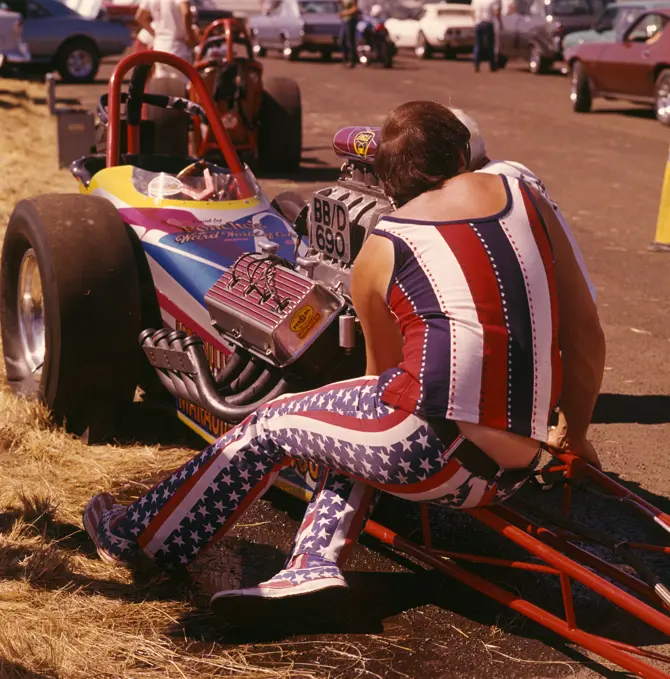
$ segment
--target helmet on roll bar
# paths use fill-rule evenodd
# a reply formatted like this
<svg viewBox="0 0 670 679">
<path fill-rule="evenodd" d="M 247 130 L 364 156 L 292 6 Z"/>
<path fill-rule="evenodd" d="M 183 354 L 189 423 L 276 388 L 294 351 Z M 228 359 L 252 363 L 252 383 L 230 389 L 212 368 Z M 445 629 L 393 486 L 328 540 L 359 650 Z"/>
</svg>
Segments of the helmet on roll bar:
<svg viewBox="0 0 670 679">
<path fill-rule="evenodd" d="M 470 141 L 469 141 L 471 153 L 470 158 L 470 165 L 471 169 L 478 169 L 487 156 L 486 145 L 478 124 L 475 120 L 461 109 L 449 107 L 449 110 L 466 126 L 470 133 Z"/>
</svg>

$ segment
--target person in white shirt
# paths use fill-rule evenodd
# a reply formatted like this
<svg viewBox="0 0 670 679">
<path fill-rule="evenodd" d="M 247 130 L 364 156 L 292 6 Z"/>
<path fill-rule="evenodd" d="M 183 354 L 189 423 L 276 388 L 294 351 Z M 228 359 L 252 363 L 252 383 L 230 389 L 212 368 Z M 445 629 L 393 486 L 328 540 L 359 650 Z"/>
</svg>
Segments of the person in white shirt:
<svg viewBox="0 0 670 679">
<path fill-rule="evenodd" d="M 488 57 L 491 72 L 497 71 L 497 56 L 495 46 L 495 24 L 501 25 L 501 0 L 472 0 L 471 6 L 474 14 L 475 34 L 475 42 L 473 52 L 473 59 L 475 71 L 479 71 L 482 58 L 482 52 L 486 53 Z"/>
<path fill-rule="evenodd" d="M 152 49 L 172 54 L 189 62 L 193 61 L 193 49 L 197 42 L 197 37 L 192 24 L 192 15 L 189 0 L 141 0 L 136 16 L 136 21 L 153 39 Z M 156 77 L 174 76 L 178 74 L 172 69 L 161 64 L 156 64 L 155 73 Z"/>
</svg>

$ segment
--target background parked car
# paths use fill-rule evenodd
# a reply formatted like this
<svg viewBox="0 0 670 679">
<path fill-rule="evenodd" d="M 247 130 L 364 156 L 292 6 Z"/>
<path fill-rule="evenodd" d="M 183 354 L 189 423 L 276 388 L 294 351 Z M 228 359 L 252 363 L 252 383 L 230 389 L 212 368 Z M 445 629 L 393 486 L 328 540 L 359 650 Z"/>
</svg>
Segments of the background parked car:
<svg viewBox="0 0 670 679">
<path fill-rule="evenodd" d="M 444 3 L 427 3 L 413 16 L 393 16 L 384 23 L 396 47 L 408 47 L 413 49 L 419 58 L 430 58 L 436 53 L 443 53 L 447 58 L 454 57 L 457 53 L 471 52 L 474 45 L 474 25 L 472 9 L 466 4 Z"/>
<path fill-rule="evenodd" d="M 670 7 L 670 0 L 656 1 L 649 2 L 641 0 L 631 2 L 616 2 L 608 5 L 594 23 L 590 30 L 582 31 L 576 31 L 566 36 L 563 41 L 563 48 L 564 52 L 569 48 L 585 42 L 609 42 L 614 41 L 625 32 L 632 23 L 643 13 L 652 9 Z"/>
<path fill-rule="evenodd" d="M 258 13 L 259 9 L 259 0 L 191 0 L 191 4 L 196 8 L 196 23 L 203 30 L 215 20 L 221 18 L 246 17 Z M 122 22 L 131 27 L 135 28 L 135 15 L 138 8 L 138 0 L 104 0 L 101 4 L 101 13 L 114 21 Z M 77 1 L 89 1 L 87 0 L 73 0 Z"/>
<path fill-rule="evenodd" d="M 256 43 L 255 48 L 258 54 L 263 55 L 269 50 L 279 50 L 286 59 L 297 59 L 302 52 L 313 52 L 320 53 L 324 59 L 329 59 L 335 51 L 340 50 L 339 41 L 341 23 L 339 3 L 335 0 L 274 0 L 262 15 L 251 17 L 249 23 Z"/>
<path fill-rule="evenodd" d="M 13 64 L 24 63 L 30 60 L 30 54 L 27 46 L 22 37 L 23 31 L 23 19 L 19 13 L 9 11 L 4 9 L 0 9 L 0 71 L 8 64 Z"/>
<path fill-rule="evenodd" d="M 604 7 L 603 0 L 514 0 L 515 12 L 503 15 L 502 22 L 503 26 L 499 36 L 499 52 L 503 66 L 508 59 L 517 58 L 527 60 L 530 72 L 536 74 L 549 72 L 554 62 L 562 59 L 563 40 L 569 33 L 590 28 L 596 17 L 600 15 Z"/>
<path fill-rule="evenodd" d="M 102 57 L 122 54 L 130 45 L 131 41 L 130 31 L 123 25 L 115 22 L 86 18 L 57 0 L 0 0 L 0 6 L 20 13 L 24 20 L 24 39 L 28 44 L 31 55 L 30 65 L 42 70 L 57 70 L 63 79 L 70 82 L 88 82 L 95 78 Z"/>
<path fill-rule="evenodd" d="M 595 97 L 626 100 L 653 105 L 658 121 L 670 126 L 670 10 L 659 9 L 643 14 L 617 41 L 606 43 L 584 43 L 572 48 L 565 53 L 572 73 L 570 98 L 575 112 L 589 112 Z"/>
</svg>

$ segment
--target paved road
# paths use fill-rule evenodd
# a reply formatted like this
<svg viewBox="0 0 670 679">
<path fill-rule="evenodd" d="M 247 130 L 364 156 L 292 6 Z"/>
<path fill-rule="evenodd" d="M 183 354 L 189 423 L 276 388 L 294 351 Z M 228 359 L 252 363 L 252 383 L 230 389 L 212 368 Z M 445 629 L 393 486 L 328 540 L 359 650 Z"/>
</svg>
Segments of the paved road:
<svg viewBox="0 0 670 679">
<path fill-rule="evenodd" d="M 338 163 L 329 143 L 338 127 L 354 124 L 380 124 L 391 107 L 410 99 L 430 99 L 462 108 L 478 119 L 488 142 L 490 157 L 522 161 L 537 172 L 568 217 L 581 244 L 598 293 L 598 302 L 608 341 L 607 373 L 592 435 L 606 466 L 634 485 L 641 484 L 652 494 L 652 499 L 667 506 L 670 493 L 670 457 L 665 450 L 670 432 L 670 387 L 665 358 L 670 349 L 668 314 L 670 305 L 670 255 L 648 253 L 646 247 L 653 237 L 670 135 L 644 108 L 598 101 L 591 115 L 572 114 L 568 101 L 569 80 L 561 75 L 533 76 L 512 64 L 505 72 L 474 74 L 470 62 L 436 60 L 422 63 L 403 56 L 392 71 L 373 68 L 350 71 L 337 64 L 310 62 L 287 63 L 270 57 L 264 61 L 267 75 L 294 76 L 302 90 L 304 113 L 303 171 L 295 179 L 263 181 L 269 195 L 288 188 L 307 193 L 335 178 Z M 409 676 L 451 677 L 508 676 L 552 676 L 572 674 L 568 666 L 557 664 L 528 664 L 528 660 L 563 661 L 573 652 L 551 648 L 534 640 L 538 631 L 512 618 L 498 618 L 485 603 L 473 603 L 461 587 L 426 584 L 408 586 L 406 581 L 391 579 L 379 585 L 387 600 L 378 613 L 387 634 L 424 639 L 407 643 L 416 652 L 404 656 L 400 650 L 391 666 Z M 241 535 L 286 548 L 296 518 L 267 505 L 256 510 L 260 519 L 273 521 L 273 532 L 251 528 Z M 365 570 L 396 568 L 394 562 L 360 549 L 354 565 Z M 91 105 L 103 85 L 75 88 L 59 86 L 59 97 L 78 98 Z M 609 609 L 595 607 L 588 614 L 601 621 L 600 632 L 610 623 Z M 476 621 L 490 625 L 501 619 L 504 633 L 492 638 Z M 610 631 L 625 638 L 628 628 L 621 618 L 613 617 Z M 522 664 L 494 655 L 496 650 L 526 660 Z M 613 516 L 603 516 L 601 523 L 609 528 L 616 522 Z M 371 661 L 377 673 L 389 663 Z M 468 539 L 463 532 L 452 533 L 452 540 Z M 579 675 L 597 676 L 583 667 Z M 398 589 L 414 594 L 398 597 Z M 411 613 L 399 612 L 417 606 Z"/>
</svg>

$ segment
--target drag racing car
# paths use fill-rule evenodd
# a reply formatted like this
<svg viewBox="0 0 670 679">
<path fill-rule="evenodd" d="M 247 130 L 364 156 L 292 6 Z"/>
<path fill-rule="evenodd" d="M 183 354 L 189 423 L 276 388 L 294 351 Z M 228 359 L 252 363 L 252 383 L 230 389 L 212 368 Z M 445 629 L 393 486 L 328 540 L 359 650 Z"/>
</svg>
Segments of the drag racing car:
<svg viewBox="0 0 670 679">
<path fill-rule="evenodd" d="M 212 22 L 203 33 L 196 54 L 196 66 L 207 84 L 225 128 L 239 155 L 251 165 L 264 171 L 293 172 L 299 169 L 302 147 L 302 115 L 300 91 L 295 79 L 283 77 L 263 78 L 263 66 L 255 57 L 245 22 L 239 19 L 224 18 Z M 190 151 L 200 157 L 219 150 L 209 127 L 194 119 Z M 190 86 L 190 96 L 196 99 Z"/>
<path fill-rule="evenodd" d="M 241 164 L 202 77 L 194 67 L 170 54 L 147 52 L 127 56 L 117 65 L 101 105 L 108 129 L 106 153 L 82 157 L 70 166 L 80 193 L 42 195 L 19 202 L 10 217 L 2 249 L 0 322 L 7 376 L 11 389 L 45 403 L 55 420 L 91 442 L 113 438 L 116 416 L 132 403 L 138 383 L 148 395 L 156 390 L 168 395 L 181 420 L 209 443 L 275 396 L 364 374 L 364 342 L 350 296 L 350 269 L 364 241 L 381 216 L 395 209 L 373 171 L 379 128 L 349 127 L 336 133 L 332 146 L 343 164 L 339 181 L 316 191 L 308 203 L 290 192 L 268 200 L 248 166 Z M 554 509 L 515 496 L 500 504 L 455 512 L 469 517 L 512 544 L 513 555 L 462 552 L 436 542 L 428 503 L 416 503 L 422 545 L 371 519 L 364 531 L 396 551 L 463 583 L 558 634 L 643 678 L 668 679 L 658 663 L 670 663 L 670 656 L 589 630 L 591 615 L 578 619 L 572 584 L 577 583 L 670 638 L 670 592 L 644 558 L 670 556 L 670 516 L 601 471 L 570 454 L 555 452 L 549 471 L 557 476 Z M 218 164 L 202 158 L 145 153 L 141 148 L 142 113 L 145 106 L 184 111 L 210 127 L 223 161 Z M 594 529 L 575 517 L 572 509 L 577 492 L 595 494 L 608 513 L 627 510 L 646 519 L 647 532 L 635 532 L 635 542 Z M 558 576 L 563 611 L 524 598 L 516 585 L 499 584 L 500 577 L 486 578 L 483 566 L 533 574 L 536 579 Z M 150 70 L 157 60 L 187 75 L 199 101 L 144 91 Z M 317 486 L 318 468 L 302 461 L 283 470 L 276 485 L 306 500 Z M 121 153 L 121 105 L 125 104 L 127 152 Z M 415 517 L 404 502 L 390 519 Z M 132 67 L 128 92 L 121 92 L 122 82 Z"/>
<path fill-rule="evenodd" d="M 255 58 L 249 33 L 243 19 L 222 18 L 211 22 L 203 32 L 195 54 L 195 66 L 204 80 L 228 135 L 240 157 L 257 171 L 268 173 L 293 173 L 299 169 L 302 149 L 302 111 L 300 89 L 295 79 L 284 77 L 264 78 L 262 64 Z M 141 124 L 140 147 L 143 152 L 182 156 L 193 155 L 210 157 L 215 161 L 219 156 L 219 147 L 209 126 L 202 123 L 197 116 L 190 116 L 182 109 L 149 106 L 146 110 Z M 146 83 L 146 90 L 152 94 L 179 98 L 188 97 L 196 103 L 201 100 L 191 84 L 186 85 L 182 78 L 154 73 Z M 107 112 L 99 106 L 98 117 L 102 122 L 97 131 L 98 153 L 106 149 Z M 126 119 L 121 121 L 121 149 L 126 150 Z"/>
</svg>

